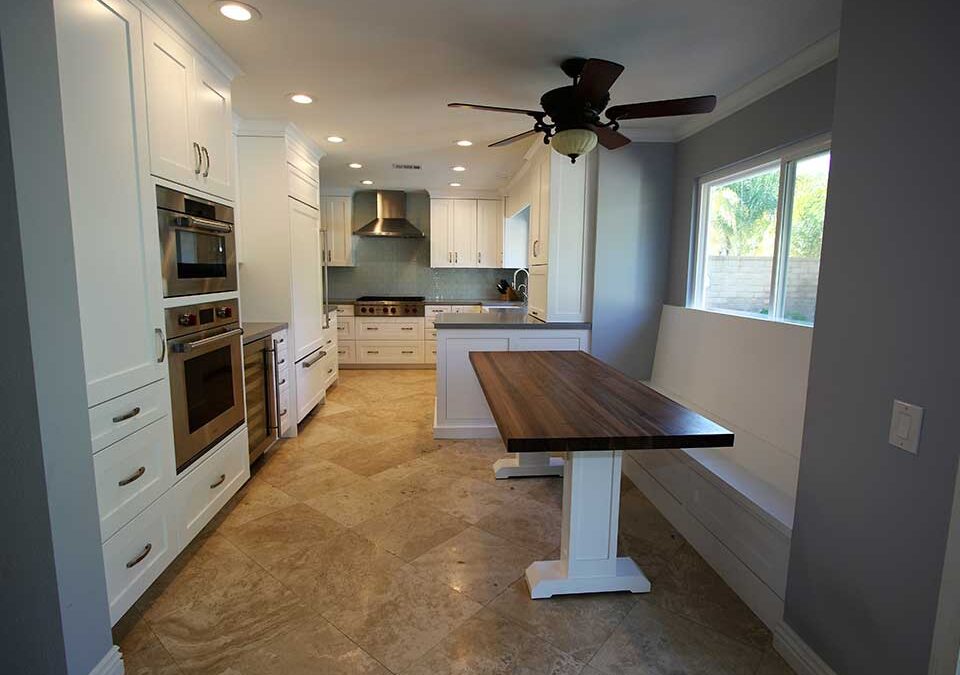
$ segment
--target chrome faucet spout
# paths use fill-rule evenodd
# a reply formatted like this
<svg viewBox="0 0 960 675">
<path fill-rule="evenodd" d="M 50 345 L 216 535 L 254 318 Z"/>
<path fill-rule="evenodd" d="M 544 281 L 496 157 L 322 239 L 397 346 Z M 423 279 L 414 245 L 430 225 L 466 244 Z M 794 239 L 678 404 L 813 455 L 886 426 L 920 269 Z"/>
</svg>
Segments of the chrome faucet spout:
<svg viewBox="0 0 960 675">
<path fill-rule="evenodd" d="M 519 268 L 514 272 L 513 279 L 513 285 L 514 291 L 518 293 L 523 300 L 527 300 L 527 291 L 529 283 L 529 273 L 527 269 L 523 268 Z M 522 272 L 526 277 L 526 283 L 518 283 L 518 275 Z"/>
</svg>

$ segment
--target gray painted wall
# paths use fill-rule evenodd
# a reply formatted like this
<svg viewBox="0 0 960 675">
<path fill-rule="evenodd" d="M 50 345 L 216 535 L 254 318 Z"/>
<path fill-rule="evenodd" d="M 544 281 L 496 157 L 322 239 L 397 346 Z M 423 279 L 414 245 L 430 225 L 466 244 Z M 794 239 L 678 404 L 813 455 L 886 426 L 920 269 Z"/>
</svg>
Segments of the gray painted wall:
<svg viewBox="0 0 960 675">
<path fill-rule="evenodd" d="M 364 295 L 421 295 L 431 298 L 478 299 L 497 298 L 496 283 L 501 278 L 512 280 L 513 270 L 477 269 L 430 269 L 430 199 L 426 192 L 410 192 L 407 197 L 407 218 L 428 236 L 423 239 L 386 239 L 363 237 L 353 237 L 356 267 L 346 268 L 329 268 L 330 298 L 352 299 Z M 353 230 L 363 226 L 376 217 L 376 193 L 372 191 L 355 192 L 353 203 Z"/>
<path fill-rule="evenodd" d="M 88 674 L 112 647 L 91 450 L 60 105 L 53 9 L 51 0 L 10 0 L 0 4 L 0 49 L 3 59 L 9 148 L 0 148 L 0 190 L 4 195 L 5 234 L 0 245 L 0 268 L 2 276 L 3 348 L 3 469 L 0 474 L 0 515 L 4 540 L 0 559 L 2 603 L 0 673 Z"/>
<path fill-rule="evenodd" d="M 832 160 L 797 501 L 784 619 L 839 675 L 921 675 L 926 674 L 960 445 L 955 430 L 960 407 L 957 300 L 960 272 L 956 259 L 960 244 L 956 204 L 956 167 L 960 149 L 956 111 L 960 101 L 955 79 L 960 50 L 955 31 L 960 22 L 960 6 L 953 0 L 937 0 L 905 6 L 895 0 L 844 0 Z M 918 457 L 908 454 L 886 443 L 894 397 L 926 407 Z"/>
<path fill-rule="evenodd" d="M 763 98 L 740 111 L 677 143 L 672 236 L 670 251 L 667 303 L 682 306 L 686 304 L 688 271 L 690 260 L 692 222 L 696 181 L 702 175 L 774 149 L 830 131 L 833 115 L 836 62 L 831 62 Z"/>
<path fill-rule="evenodd" d="M 635 143 L 614 152 L 598 149 L 596 253 L 594 283 L 592 351 L 594 355 L 635 378 L 646 379 L 651 375 L 661 310 L 665 297 L 671 221 L 675 145 L 667 143 Z"/>
</svg>

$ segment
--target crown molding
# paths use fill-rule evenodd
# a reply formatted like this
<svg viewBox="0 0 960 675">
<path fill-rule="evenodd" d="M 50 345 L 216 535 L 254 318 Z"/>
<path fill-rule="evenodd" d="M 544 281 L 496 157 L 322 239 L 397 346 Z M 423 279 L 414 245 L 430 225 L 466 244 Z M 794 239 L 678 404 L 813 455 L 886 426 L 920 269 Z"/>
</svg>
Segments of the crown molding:
<svg viewBox="0 0 960 675">
<path fill-rule="evenodd" d="M 437 189 L 429 189 L 428 191 L 430 198 L 435 199 L 443 198 L 452 199 L 470 199 L 493 200 L 501 200 L 502 196 L 498 190 L 464 190 L 457 188 L 439 188 Z"/>
<path fill-rule="evenodd" d="M 625 128 L 621 127 L 618 131 L 633 142 L 673 142 L 677 139 L 674 131 L 668 128 Z"/>
<path fill-rule="evenodd" d="M 839 54 L 839 42 L 840 34 L 838 30 L 818 40 L 797 54 L 776 66 L 738 89 L 721 97 L 715 110 L 710 114 L 691 118 L 677 127 L 674 132 L 674 140 L 679 141 L 689 137 L 750 105 L 777 90 L 837 58 Z"/>
<path fill-rule="evenodd" d="M 194 48 L 199 51 L 219 70 L 231 80 L 244 73 L 233 59 L 196 21 L 185 9 L 174 0 L 140 0 L 153 14 Z"/>
<path fill-rule="evenodd" d="M 302 145 L 319 160 L 326 155 L 323 149 L 295 124 L 281 120 L 266 120 L 235 118 L 235 132 L 238 137 L 283 137 L 288 138 Z"/>
</svg>

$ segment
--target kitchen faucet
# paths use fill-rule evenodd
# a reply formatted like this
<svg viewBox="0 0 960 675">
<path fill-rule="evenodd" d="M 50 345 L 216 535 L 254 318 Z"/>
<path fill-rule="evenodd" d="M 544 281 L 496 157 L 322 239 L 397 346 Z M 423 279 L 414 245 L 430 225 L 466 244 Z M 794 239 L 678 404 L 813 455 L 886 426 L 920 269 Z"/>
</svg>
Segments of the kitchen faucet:
<svg viewBox="0 0 960 675">
<path fill-rule="evenodd" d="M 527 299 L 527 290 L 529 282 L 529 272 L 524 268 L 519 268 L 514 272 L 513 279 L 513 287 L 515 292 L 517 292 L 524 301 Z M 527 278 L 527 284 L 518 284 L 517 277 L 520 272 L 523 272 Z"/>
</svg>

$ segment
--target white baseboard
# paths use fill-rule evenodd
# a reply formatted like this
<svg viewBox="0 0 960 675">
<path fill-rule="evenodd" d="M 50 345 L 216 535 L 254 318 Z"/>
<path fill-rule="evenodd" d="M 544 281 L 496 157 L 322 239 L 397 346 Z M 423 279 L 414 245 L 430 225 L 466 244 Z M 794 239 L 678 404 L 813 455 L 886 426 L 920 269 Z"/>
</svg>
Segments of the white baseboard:
<svg viewBox="0 0 960 675">
<path fill-rule="evenodd" d="M 835 671 L 831 668 L 786 624 L 781 622 L 774 631 L 774 648 L 794 671 L 799 675 L 837 675 Z"/>
<path fill-rule="evenodd" d="M 122 659 L 121 653 L 118 646 L 114 645 L 95 667 L 90 671 L 90 675 L 124 675 L 124 665 Z"/>
<path fill-rule="evenodd" d="M 495 425 L 490 426 L 434 426 L 434 439 L 491 439 L 500 437 L 499 431 Z"/>
</svg>

